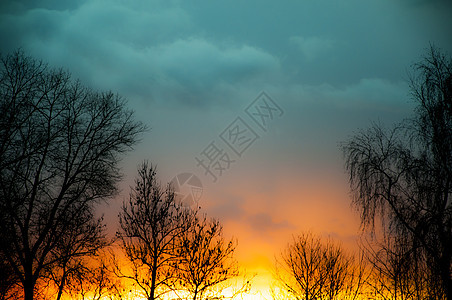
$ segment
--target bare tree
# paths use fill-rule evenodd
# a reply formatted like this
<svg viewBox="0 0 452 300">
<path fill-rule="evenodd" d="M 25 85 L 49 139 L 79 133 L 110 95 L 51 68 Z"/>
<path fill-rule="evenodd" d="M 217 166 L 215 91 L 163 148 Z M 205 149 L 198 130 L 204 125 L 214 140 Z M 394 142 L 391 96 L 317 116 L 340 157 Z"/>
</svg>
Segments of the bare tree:
<svg viewBox="0 0 452 300">
<path fill-rule="evenodd" d="M 90 261 L 90 268 L 76 269 L 78 272 L 72 273 L 68 284 L 70 287 L 66 292 L 72 299 L 91 300 L 97 300 L 109 298 L 110 299 L 121 299 L 120 290 L 122 286 L 120 280 L 116 277 L 114 273 L 110 271 L 104 260 L 101 259 L 96 261 Z"/>
<path fill-rule="evenodd" d="M 68 263 L 64 262 L 62 266 L 53 269 L 49 271 L 40 283 L 38 288 L 41 298 L 46 299 L 63 299 L 67 298 L 85 300 L 116 299 L 121 299 L 124 294 L 122 290 L 124 289 L 121 281 L 112 270 L 110 253 L 106 250 L 107 248 L 98 251 L 98 256 L 88 256 L 75 259 Z"/>
<path fill-rule="evenodd" d="M 397 240 L 406 242 L 411 254 L 418 256 L 414 260 L 424 260 L 424 264 L 429 267 L 429 283 L 440 286 L 439 292 L 429 296 L 439 299 L 443 298 L 452 299 L 452 176 L 452 62 L 432 46 L 430 51 L 423 61 L 415 66 L 416 73 L 412 76 L 411 85 L 412 95 L 417 104 L 415 117 L 390 130 L 385 130 L 377 125 L 355 136 L 343 146 L 346 157 L 346 166 L 350 176 L 350 183 L 353 193 L 353 204 L 360 210 L 363 229 L 374 230 L 376 220 L 385 234 L 402 237 Z M 439 290 L 434 285 L 429 290 Z"/>
<path fill-rule="evenodd" d="M 120 156 L 131 148 L 144 128 L 141 124 L 134 121 L 132 113 L 125 108 L 125 101 L 110 92 L 98 93 L 84 87 L 77 81 L 72 80 L 68 73 L 48 68 L 45 64 L 24 55 L 20 50 L 2 59 L 0 78 L 0 220 L 0 239 L 7 242 L 0 244 L 2 253 L 22 285 L 25 299 L 32 300 L 38 282 L 48 271 L 60 268 L 64 261 L 70 262 L 74 259 L 95 253 L 102 243 L 103 229 L 93 212 L 95 204 L 116 194 L 116 182 L 120 179 L 118 164 Z"/>
<path fill-rule="evenodd" d="M 117 234 L 126 258 L 130 266 L 130 272 L 121 271 L 122 268 L 116 268 L 117 274 L 121 277 L 130 279 L 136 284 L 147 299 L 158 299 L 171 290 L 171 282 L 175 279 L 173 265 L 178 245 L 177 240 L 181 234 L 190 228 L 194 213 L 180 205 L 176 204 L 174 192 L 170 186 L 163 188 L 157 183 L 155 167 L 145 162 L 138 168 L 138 177 L 127 203 L 124 203 L 120 216 L 120 229 Z"/>
<path fill-rule="evenodd" d="M 86 278 L 95 273 L 91 271 L 92 263 L 86 263 L 95 261 L 98 257 L 100 250 L 105 247 L 107 243 L 101 230 L 103 228 L 102 219 L 95 220 L 92 214 L 85 212 L 73 212 L 73 214 L 78 220 L 78 224 L 82 224 L 85 226 L 73 226 L 73 230 L 61 238 L 62 242 L 60 246 L 52 250 L 52 256 L 62 258 L 54 264 L 46 267 L 43 271 L 43 277 L 49 286 L 53 283 L 53 288 L 58 291 L 56 298 L 58 300 L 62 298 L 64 292 L 68 293 L 70 291 L 64 291 L 70 286 L 70 290 L 74 290 L 73 280 L 80 282 L 79 278 Z M 96 278 L 92 278 L 88 280 L 94 281 Z"/>
<path fill-rule="evenodd" d="M 20 287 L 19 285 L 19 281 L 13 270 L 8 263 L 5 258 L 4 259 L 0 253 L 0 300 L 4 300 L 15 299 L 19 297 L 18 291 Z"/>
<path fill-rule="evenodd" d="M 418 259 L 419 255 L 413 252 L 407 241 L 402 240 L 404 236 L 386 236 L 380 242 L 375 236 L 370 240 L 365 238 L 361 244 L 365 252 L 367 261 L 371 264 L 371 273 L 368 282 L 370 288 L 374 295 L 382 299 L 432 299 L 434 294 L 436 296 L 438 291 L 430 289 L 435 285 L 427 281 L 430 277 L 428 268 L 425 264 L 425 259 Z"/>
<path fill-rule="evenodd" d="M 181 237 L 177 255 L 178 259 L 176 267 L 178 271 L 177 289 L 183 292 L 182 294 L 187 295 L 186 299 L 200 300 L 207 299 L 220 299 L 222 291 L 228 287 L 227 281 L 238 276 L 239 272 L 237 264 L 233 256 L 237 244 L 232 239 L 228 241 L 224 239 L 222 232 L 222 227 L 218 220 L 212 219 L 209 220 L 205 215 L 201 218 L 197 217 L 193 225 Z M 239 290 L 239 293 L 247 292 L 250 282 L 247 280 Z"/>
<path fill-rule="evenodd" d="M 356 265 L 353 257 L 346 254 L 340 246 L 330 241 L 322 242 L 321 238 L 316 236 L 311 233 L 304 233 L 296 237 L 281 254 L 280 258 L 276 260 L 276 278 L 280 286 L 280 290 L 289 293 L 285 297 L 292 297 L 296 299 L 356 299 L 359 295 L 366 279 L 364 270 L 360 265 Z"/>
</svg>

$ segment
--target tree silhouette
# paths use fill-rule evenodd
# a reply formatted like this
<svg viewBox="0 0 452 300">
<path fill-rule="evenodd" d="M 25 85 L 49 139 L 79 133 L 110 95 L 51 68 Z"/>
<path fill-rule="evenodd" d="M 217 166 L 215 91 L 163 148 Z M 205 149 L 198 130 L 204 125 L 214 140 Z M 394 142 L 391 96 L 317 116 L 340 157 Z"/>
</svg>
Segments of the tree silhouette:
<svg viewBox="0 0 452 300">
<path fill-rule="evenodd" d="M 173 264 L 175 263 L 178 244 L 177 240 L 191 225 L 194 216 L 194 212 L 176 203 L 174 192 L 169 185 L 164 189 L 157 183 L 155 168 L 145 161 L 139 168 L 135 186 L 131 193 L 128 201 L 123 206 L 120 216 L 120 229 L 117 234 L 126 259 L 130 264 L 130 272 L 121 270 L 128 268 L 116 267 L 116 272 L 119 277 L 130 279 L 136 284 L 147 299 L 158 299 L 171 290 L 171 283 L 175 280 Z"/>
<path fill-rule="evenodd" d="M 437 290 L 438 285 L 429 281 L 431 278 L 425 259 L 416 259 L 420 256 L 410 248 L 410 243 L 404 240 L 405 236 L 395 235 L 388 235 L 383 238 L 378 239 L 374 236 L 370 241 L 367 237 L 361 245 L 365 252 L 367 261 L 370 263 L 371 271 L 368 282 L 369 287 L 372 293 L 382 299 L 434 299 L 434 295 L 443 294 Z"/>
<path fill-rule="evenodd" d="M 340 246 L 330 241 L 322 242 L 321 238 L 316 236 L 311 233 L 304 233 L 294 238 L 294 239 L 281 254 L 280 258 L 276 260 L 276 280 L 279 282 L 280 290 L 288 292 L 283 296 L 290 298 L 311 300 L 316 299 L 356 299 L 360 294 L 365 281 L 365 272 L 361 265 L 361 261 L 356 262 L 353 256 L 347 255 Z M 273 298 L 278 298 L 275 294 Z"/>
<path fill-rule="evenodd" d="M 411 79 L 411 91 L 417 107 L 413 118 L 390 130 L 383 130 L 379 124 L 355 136 L 343 146 L 346 159 L 346 167 L 350 176 L 350 183 L 353 194 L 353 203 L 360 211 L 363 228 L 373 231 L 377 220 L 379 229 L 388 236 L 396 237 L 397 241 L 407 243 L 404 247 L 405 257 L 410 257 L 412 262 L 421 260 L 428 269 L 430 291 L 440 291 L 428 296 L 432 299 L 452 298 L 452 207 L 451 203 L 452 181 L 452 62 L 432 46 L 422 61 L 414 66 L 415 72 Z M 410 267 L 415 268 L 417 264 L 407 263 Z"/>
<path fill-rule="evenodd" d="M 187 299 L 199 300 L 208 299 L 220 299 L 221 292 L 227 287 L 226 281 L 239 275 L 238 267 L 233 257 L 236 245 L 233 240 L 226 241 L 222 234 L 222 227 L 218 220 L 212 219 L 209 220 L 205 215 L 199 219 L 199 215 L 190 228 L 182 235 L 178 249 L 177 274 L 178 279 L 177 284 L 177 289 L 188 295 Z M 242 287 L 237 294 L 245 292 L 249 287 L 249 281 L 243 283 Z"/>
<path fill-rule="evenodd" d="M 71 299 L 91 299 L 95 300 L 104 299 L 121 299 L 120 289 L 122 286 L 118 279 L 113 272 L 110 271 L 103 259 L 99 259 L 96 261 L 92 260 L 86 263 L 91 267 L 75 268 L 74 272 L 70 273 L 70 277 L 66 288 L 65 289 L 65 293 L 71 297 Z"/>
<path fill-rule="evenodd" d="M 51 69 L 41 62 L 26 56 L 20 50 L 2 59 L 0 79 L 0 226 L 1 252 L 19 280 L 26 300 L 33 299 L 35 288 L 48 272 L 62 270 L 76 259 L 93 254 L 103 245 L 103 228 L 93 211 L 95 204 L 116 194 L 116 182 L 120 179 L 118 165 L 119 158 L 135 144 L 138 136 L 145 128 L 141 124 L 134 121 L 132 113 L 125 108 L 125 101 L 111 92 L 99 93 L 84 87 L 78 81 L 74 81 L 67 72 Z M 64 280 L 59 285 L 64 286 Z"/>
<path fill-rule="evenodd" d="M 8 263 L 5 257 L 3 257 L 0 252 L 0 300 L 4 300 L 15 299 L 19 297 L 18 293 L 19 287 L 18 285 L 19 281 L 17 277 L 14 272 L 14 271 Z"/>
</svg>

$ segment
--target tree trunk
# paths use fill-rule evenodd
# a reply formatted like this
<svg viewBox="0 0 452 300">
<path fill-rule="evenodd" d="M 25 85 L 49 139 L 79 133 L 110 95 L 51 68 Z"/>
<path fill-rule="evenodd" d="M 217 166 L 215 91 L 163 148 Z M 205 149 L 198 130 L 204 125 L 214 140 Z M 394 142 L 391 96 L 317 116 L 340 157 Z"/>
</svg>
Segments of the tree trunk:
<svg viewBox="0 0 452 300">
<path fill-rule="evenodd" d="M 58 294 L 56 299 L 59 300 L 61 299 L 65 283 L 67 274 L 66 270 L 64 268 L 63 273 L 63 274 L 58 290 Z"/>
<path fill-rule="evenodd" d="M 34 282 L 31 275 L 26 274 L 26 275 L 23 288 L 24 290 L 24 300 L 33 300 L 34 298 Z"/>
<path fill-rule="evenodd" d="M 193 300 L 197 300 L 198 289 L 197 286 L 194 292 L 193 299 Z"/>
<path fill-rule="evenodd" d="M 24 296 L 24 300 L 33 300 L 34 296 L 34 287 L 35 283 L 33 271 L 33 265 L 32 260 L 27 257 L 26 258 L 24 265 L 24 280 L 23 284 Z"/>
<path fill-rule="evenodd" d="M 155 298 L 156 280 L 157 272 L 157 257 L 154 257 L 152 268 L 151 281 L 151 290 L 150 294 L 151 298 L 149 299 L 154 300 Z"/>
</svg>

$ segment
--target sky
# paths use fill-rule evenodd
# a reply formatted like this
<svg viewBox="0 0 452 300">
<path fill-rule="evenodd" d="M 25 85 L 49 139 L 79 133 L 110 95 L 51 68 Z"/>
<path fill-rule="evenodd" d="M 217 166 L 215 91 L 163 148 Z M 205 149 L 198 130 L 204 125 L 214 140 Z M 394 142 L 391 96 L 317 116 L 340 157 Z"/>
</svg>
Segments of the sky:
<svg viewBox="0 0 452 300">
<path fill-rule="evenodd" d="M 270 282 L 271 269 L 275 258 L 295 234 L 308 230 L 341 242 L 346 248 L 353 249 L 360 232 L 358 215 L 350 205 L 350 195 L 340 144 L 373 122 L 389 126 L 410 116 L 414 106 L 407 83 L 413 63 L 418 62 L 432 43 L 448 54 L 452 53 L 452 2 L 444 0 L 391 0 L 207 1 L 110 0 L 30 1 L 2 1 L 0 5 L 0 52 L 4 55 L 20 47 L 28 54 L 54 67 L 67 69 L 85 85 L 97 90 L 111 90 L 125 97 L 137 118 L 151 129 L 142 135 L 142 141 L 120 163 L 124 174 L 120 195 L 101 208 L 109 227 L 114 232 L 120 205 L 127 196 L 139 163 L 145 159 L 156 165 L 160 180 L 167 183 L 184 172 L 199 179 L 195 186 L 202 185 L 202 194 L 196 201 L 208 215 L 222 220 L 226 237 L 238 239 L 237 260 L 250 273 L 257 273 L 255 291 L 263 290 Z M 215 156 L 209 173 L 202 167 Z M 192 185 L 185 184 L 180 193 L 190 193 Z M 225 170 L 214 168 L 215 162 Z"/>
</svg>

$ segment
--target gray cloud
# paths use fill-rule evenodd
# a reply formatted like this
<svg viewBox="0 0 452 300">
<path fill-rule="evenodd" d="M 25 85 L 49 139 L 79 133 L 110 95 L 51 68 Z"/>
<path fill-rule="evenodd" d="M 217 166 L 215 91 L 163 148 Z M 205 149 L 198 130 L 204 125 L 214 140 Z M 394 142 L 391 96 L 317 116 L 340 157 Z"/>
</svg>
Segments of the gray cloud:
<svg viewBox="0 0 452 300">
<path fill-rule="evenodd" d="M 245 200 L 240 197 L 229 195 L 229 197 L 223 197 L 217 198 L 215 206 L 210 209 L 210 213 L 215 216 L 224 220 L 229 220 L 238 221 L 242 219 L 245 214 L 245 212 L 242 206 Z"/>
<path fill-rule="evenodd" d="M 423 4 L 423 10 L 416 8 L 422 4 L 410 6 L 391 1 L 375 1 L 364 4 L 359 1 L 348 3 L 324 3 L 301 1 L 287 5 L 277 5 L 271 1 L 224 3 L 167 1 L 154 0 L 129 2 L 113 1 L 79 1 L 64 5 L 58 1 L 49 0 L 38 3 L 32 1 L 6 1 L 1 8 L 0 37 L 4 42 L 0 48 L 4 53 L 20 46 L 33 54 L 57 66 L 64 66 L 88 83 L 100 88 L 113 88 L 121 93 L 149 101 L 184 103 L 190 106 L 204 106 L 210 103 L 223 103 L 237 97 L 237 93 L 248 88 L 261 90 L 264 85 L 295 85 L 304 84 L 314 86 L 326 84 L 336 87 L 352 85 L 365 78 L 380 78 L 397 82 L 404 75 L 404 68 L 417 59 L 431 39 L 438 40 L 439 45 L 451 49 L 448 27 L 452 22 L 443 8 L 444 2 L 438 1 L 431 5 Z M 440 16 L 441 24 L 434 18 L 435 14 Z"/>
<path fill-rule="evenodd" d="M 156 1 L 136 6 L 127 6 L 120 2 L 93 1 L 85 3 L 73 10 L 55 10 L 38 8 L 15 14 L 5 14 L 0 23 L 0 38 L 8 41 L 4 50 L 9 51 L 20 46 L 54 65 L 67 67 L 83 80 L 102 89 L 114 87 L 122 93 L 133 96 L 140 96 L 146 100 L 155 99 L 178 101 L 192 105 L 205 104 L 224 90 L 230 89 L 233 85 L 246 82 L 279 71 L 279 60 L 265 51 L 245 44 L 224 43 L 216 44 L 208 39 L 197 35 L 187 13 L 177 6 L 167 7 Z"/>
<path fill-rule="evenodd" d="M 261 213 L 252 215 L 247 218 L 247 222 L 251 227 L 252 229 L 261 233 L 267 233 L 270 231 L 275 231 L 287 229 L 293 229 L 296 227 L 290 223 L 286 220 L 278 222 L 274 221 L 271 215 L 264 213 Z"/>
</svg>

